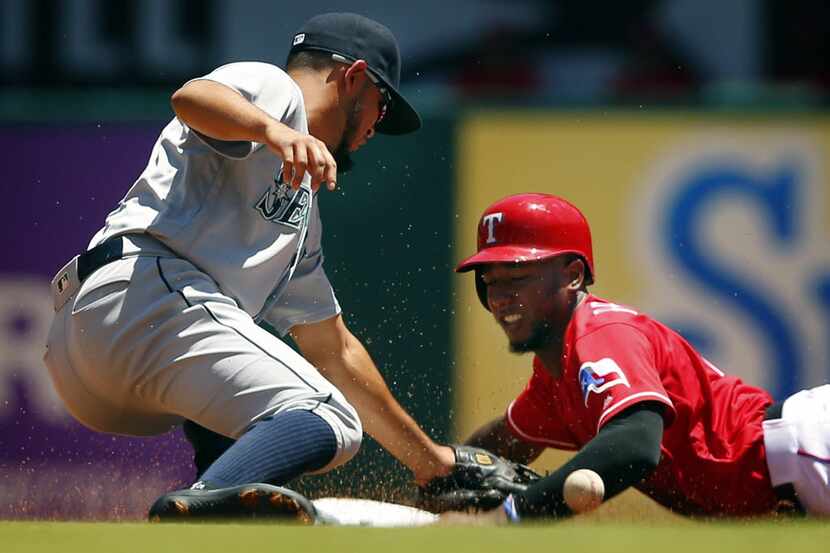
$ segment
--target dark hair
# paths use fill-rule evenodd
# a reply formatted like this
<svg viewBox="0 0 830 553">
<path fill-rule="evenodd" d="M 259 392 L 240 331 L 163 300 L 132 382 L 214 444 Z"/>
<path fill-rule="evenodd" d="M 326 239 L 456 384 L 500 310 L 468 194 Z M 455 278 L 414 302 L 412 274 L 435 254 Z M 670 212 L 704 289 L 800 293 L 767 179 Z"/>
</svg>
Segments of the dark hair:
<svg viewBox="0 0 830 553">
<path fill-rule="evenodd" d="M 563 254 L 564 267 L 568 265 L 573 261 L 578 259 L 582 261 L 584 268 L 584 276 L 583 287 L 586 288 L 592 280 L 591 275 L 591 271 L 587 261 L 583 256 L 578 254 L 573 253 Z"/>
<path fill-rule="evenodd" d="M 332 53 L 318 50 L 302 50 L 289 54 L 286 63 L 286 71 L 301 69 L 321 70 L 333 67 L 337 62 L 332 59 Z"/>
</svg>

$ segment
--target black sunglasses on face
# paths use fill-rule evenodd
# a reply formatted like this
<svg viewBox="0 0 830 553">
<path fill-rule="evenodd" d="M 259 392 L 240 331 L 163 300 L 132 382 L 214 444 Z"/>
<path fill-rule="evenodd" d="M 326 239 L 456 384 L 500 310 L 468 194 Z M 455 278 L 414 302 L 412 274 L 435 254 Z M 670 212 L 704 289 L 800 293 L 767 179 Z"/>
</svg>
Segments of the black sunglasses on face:
<svg viewBox="0 0 830 553">
<path fill-rule="evenodd" d="M 379 106 L 379 114 L 373 126 L 376 127 L 383 120 L 392 104 L 393 99 L 389 91 L 372 71 L 367 69 L 366 72 L 370 80 L 380 92 L 382 100 Z M 354 62 L 341 55 L 337 54 L 332 54 L 332 59 L 338 62 L 351 65 L 350 64 Z"/>
</svg>

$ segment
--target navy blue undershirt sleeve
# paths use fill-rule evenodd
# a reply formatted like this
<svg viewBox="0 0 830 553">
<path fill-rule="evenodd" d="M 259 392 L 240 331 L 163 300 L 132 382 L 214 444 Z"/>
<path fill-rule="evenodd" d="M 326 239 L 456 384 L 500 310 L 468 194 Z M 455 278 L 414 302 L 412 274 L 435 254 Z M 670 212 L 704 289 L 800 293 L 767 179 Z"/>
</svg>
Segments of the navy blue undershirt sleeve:
<svg viewBox="0 0 830 553">
<path fill-rule="evenodd" d="M 570 460 L 558 469 L 532 485 L 524 492 L 514 495 L 516 510 L 521 519 L 566 517 L 573 514 L 563 499 L 563 484 L 568 475 L 579 469 L 591 469 L 602 478 L 605 488 L 604 500 L 610 499 L 648 476 L 656 467 L 660 459 L 660 448 L 663 431 L 663 405 L 652 402 L 641 402 L 623 411 L 607 422 L 594 439 L 589 442 Z"/>
</svg>

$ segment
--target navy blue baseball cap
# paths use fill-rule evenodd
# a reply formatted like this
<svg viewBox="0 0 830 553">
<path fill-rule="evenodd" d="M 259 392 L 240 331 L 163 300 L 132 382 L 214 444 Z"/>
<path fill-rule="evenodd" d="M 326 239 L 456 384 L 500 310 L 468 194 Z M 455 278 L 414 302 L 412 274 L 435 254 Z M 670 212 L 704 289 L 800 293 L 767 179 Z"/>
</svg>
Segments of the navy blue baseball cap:
<svg viewBox="0 0 830 553">
<path fill-rule="evenodd" d="M 326 13 L 311 18 L 295 33 L 289 55 L 299 51 L 310 50 L 329 52 L 340 55 L 350 62 L 361 59 L 367 62 L 369 72 L 386 87 L 393 99 L 386 114 L 375 130 L 380 133 L 397 135 L 409 133 L 421 128 L 421 119 L 415 110 L 399 92 L 401 65 L 400 53 L 396 39 L 389 29 L 376 21 L 354 13 Z"/>
</svg>

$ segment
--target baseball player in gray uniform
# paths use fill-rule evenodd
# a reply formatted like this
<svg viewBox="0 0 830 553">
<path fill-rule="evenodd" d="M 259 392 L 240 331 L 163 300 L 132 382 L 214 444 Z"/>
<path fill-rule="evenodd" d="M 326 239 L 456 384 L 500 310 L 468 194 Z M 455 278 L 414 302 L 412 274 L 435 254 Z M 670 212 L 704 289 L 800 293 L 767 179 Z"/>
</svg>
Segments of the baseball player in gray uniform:
<svg viewBox="0 0 830 553">
<path fill-rule="evenodd" d="M 146 167 L 84 252 L 59 271 L 52 283 L 56 314 L 44 358 L 57 390 L 74 418 L 97 431 L 133 435 L 155 435 L 186 422 L 199 459 L 201 436 L 222 436 L 225 443 L 201 459 L 200 478 L 191 488 L 163 495 L 150 510 L 151 519 L 247 515 L 308 516 L 305 499 L 279 486 L 304 473 L 324 472 L 345 462 L 358 451 L 364 429 L 411 470 L 419 484 L 450 472 L 455 462 L 453 449 L 433 442 L 395 401 L 363 345 L 346 329 L 336 297 L 323 268 L 317 188 L 336 186 L 337 159 L 344 160 L 376 133 L 403 134 L 419 129 L 420 118 L 399 92 L 400 58 L 396 39 L 385 26 L 356 14 L 324 14 L 310 19 L 295 35 L 285 70 L 260 62 L 232 63 L 185 84 L 171 98 L 176 117 L 161 131 Z M 302 355 L 257 324 L 264 321 L 295 340 Z"/>
</svg>

